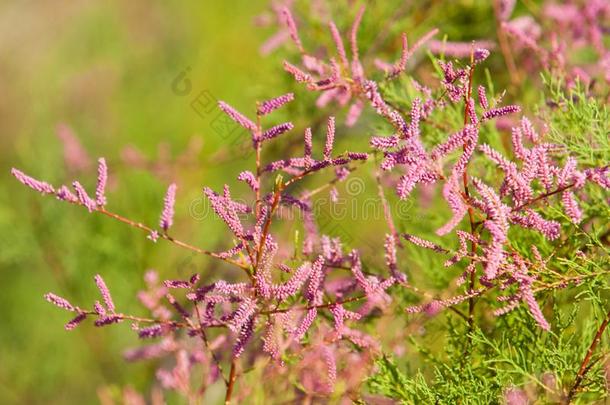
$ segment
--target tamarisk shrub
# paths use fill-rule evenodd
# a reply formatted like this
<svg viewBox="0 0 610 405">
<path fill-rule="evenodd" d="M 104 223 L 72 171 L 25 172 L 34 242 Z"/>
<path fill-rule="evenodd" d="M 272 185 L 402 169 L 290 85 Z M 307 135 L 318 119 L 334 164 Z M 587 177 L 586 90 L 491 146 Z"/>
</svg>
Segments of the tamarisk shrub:
<svg viewBox="0 0 610 405">
<path fill-rule="evenodd" d="M 368 150 L 335 151 L 335 138 L 345 138 L 332 115 L 326 121 L 324 145 L 316 145 L 312 127 L 297 132 L 292 121 L 263 127 L 266 117 L 296 99 L 292 92 L 258 103 L 250 116 L 221 101 L 218 108 L 250 134 L 254 157 L 253 169 L 234 174 L 237 181 L 247 184 L 252 205 L 234 197 L 230 183 L 218 191 L 205 186 L 202 191 L 215 214 L 224 222 L 232 241 L 223 252 L 213 252 L 177 239 L 172 233 L 178 186 L 170 183 L 160 208 L 159 226 L 145 225 L 109 210 L 106 192 L 108 169 L 105 158 L 98 159 L 97 187 L 91 195 L 80 182 L 56 186 L 13 169 L 16 179 L 33 190 L 119 221 L 143 231 L 152 242 L 165 240 L 181 248 L 225 262 L 238 272 L 241 280 L 207 279 L 197 273 L 186 279 L 159 280 L 152 270 L 145 275 L 147 289 L 137 296 L 152 315 L 143 317 L 121 313 L 101 275 L 94 278 L 102 299 L 81 307 L 51 292 L 44 299 L 75 316 L 64 327 L 71 331 L 90 317 L 98 328 L 129 321 L 139 338 L 156 342 L 124 353 L 130 361 L 172 356 L 176 366 L 157 370 L 161 385 L 194 400 L 217 381 L 225 382 L 225 402 L 244 396 L 235 390 L 238 377 L 263 354 L 279 374 L 293 368 L 300 379 L 294 395 L 301 398 L 330 397 L 341 386 L 341 394 L 361 399 L 364 378 L 356 369 L 368 372 L 376 359 L 378 375 L 371 386 L 386 395 L 411 400 L 410 383 L 384 354 L 383 342 L 366 326 L 391 308 L 405 291 L 415 294 L 419 303 L 401 306 L 402 318 L 411 319 L 423 313 L 432 318 L 447 308 L 466 324 L 465 362 L 477 346 L 487 344 L 481 326 L 500 322 L 523 307 L 540 330 L 531 333 L 552 334 L 562 326 L 539 302 L 541 293 L 574 286 L 608 273 L 602 268 L 588 275 L 556 272 L 550 264 L 554 254 L 542 255 L 550 245 L 560 249 L 566 230 L 583 227 L 593 190 L 610 190 L 610 167 L 584 165 L 561 144 L 549 143 L 531 119 L 521 115 L 521 106 L 506 104 L 484 84 L 475 84 L 475 73 L 491 54 L 483 42 L 464 51 L 464 44 L 447 47 L 451 54 L 467 61 L 436 59 L 439 83 L 424 85 L 412 79 L 408 85 L 415 97 L 403 97 L 397 104 L 388 81 L 396 78 L 401 86 L 409 58 L 439 31 L 431 30 L 410 47 L 405 33 L 401 38 L 401 54 L 393 65 L 375 59 L 372 64 L 381 71 L 367 76 L 357 43 L 358 30 L 365 11 L 360 7 L 349 33 L 350 58 L 338 26 L 330 19 L 328 26 L 337 54 L 326 61 L 306 52 L 290 9 L 285 7 L 275 12 L 298 51 L 303 68 L 284 61 L 284 69 L 308 90 L 321 93 L 316 103 L 319 108 L 334 100 L 340 107 L 350 104 L 345 127 L 354 125 L 368 103 L 381 130 L 370 137 Z M 331 201 L 337 198 L 333 185 L 366 168 L 377 172 L 382 196 L 388 187 L 403 201 L 422 188 L 436 189 L 450 214 L 436 230 L 435 240 L 399 230 L 404 227 L 386 210 L 387 233 L 383 237 L 385 269 L 373 269 L 371 257 L 363 257 L 359 249 L 318 230 L 313 198 L 330 187 Z M 457 269 L 454 285 L 443 297 L 422 291 L 407 275 L 411 261 L 397 254 L 411 245 L 440 256 L 446 270 Z M 304 238 L 293 246 L 276 233 L 282 205 L 300 211 Z M 267 144 L 302 135 L 302 154 L 264 161 Z M 500 118 L 513 119 L 508 142 L 498 142 L 494 122 Z M 505 384 L 495 389 L 511 403 L 521 403 L 523 391 Z M 332 170 L 333 176 L 324 187 L 308 190 L 306 181 Z M 566 397 L 572 398 L 585 375 L 589 360 L 585 361 Z M 536 242 L 527 244 L 514 234 L 525 232 Z M 511 7 L 499 9 L 499 18 L 507 21 Z M 430 127 L 441 134 L 432 140 Z M 458 115 L 458 121 L 443 118 Z"/>
</svg>

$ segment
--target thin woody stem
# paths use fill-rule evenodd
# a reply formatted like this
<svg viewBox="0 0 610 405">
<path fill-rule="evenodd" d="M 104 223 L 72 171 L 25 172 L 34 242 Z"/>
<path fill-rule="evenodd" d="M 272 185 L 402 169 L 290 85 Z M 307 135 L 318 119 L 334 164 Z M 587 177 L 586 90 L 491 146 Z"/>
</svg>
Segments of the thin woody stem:
<svg viewBox="0 0 610 405">
<path fill-rule="evenodd" d="M 225 397 L 225 405 L 227 405 L 231 403 L 232 396 L 234 389 L 235 383 L 237 376 L 236 372 L 237 364 L 237 359 L 233 356 L 231 363 L 231 367 L 230 372 L 227 389 Z"/>
<path fill-rule="evenodd" d="M 213 257 L 234 265 L 245 270 L 249 267 L 239 262 L 229 258 L 225 258 L 218 254 L 204 249 L 202 249 L 187 243 L 176 239 L 170 236 L 166 233 L 160 233 L 159 237 L 168 241 L 178 246 L 197 253 Z M 133 227 L 150 233 L 156 231 L 156 230 L 139 222 L 134 221 L 112 212 L 108 211 L 104 207 L 100 207 L 95 211 L 117 220 Z M 82 205 L 79 202 L 75 204 Z"/>
<path fill-rule="evenodd" d="M 474 49 L 471 53 L 471 62 L 469 72 L 468 89 L 465 100 L 464 123 L 464 127 L 469 123 L 469 108 L 472 91 L 474 68 Z M 474 310 L 476 301 L 474 297 L 470 297 L 468 301 L 468 321 L 469 331 L 472 332 L 474 325 Z M 468 209 L 468 215 L 472 234 L 476 233 L 476 227 L 473 208 L 469 204 Z M 466 167 L 463 174 L 463 181 L 464 193 L 467 199 L 470 197 L 469 186 L 468 187 L 469 179 L 467 169 Z M 476 279 L 475 270 L 470 273 L 469 290 L 473 291 L 475 287 Z M 476 239 L 471 241 L 471 251 L 473 255 L 476 251 L 477 247 Z"/>
<path fill-rule="evenodd" d="M 199 325 L 200 335 L 205 348 L 209 352 L 219 371 L 226 385 L 228 386 L 228 381 L 224 374 L 221 364 L 219 360 L 210 345 L 205 332 L 199 307 L 196 302 L 194 306 Z M 205 385 L 202 385 L 202 393 L 205 389 Z"/>
<path fill-rule="evenodd" d="M 300 311 L 306 311 L 312 309 L 319 309 L 326 308 L 330 307 L 334 305 L 340 305 L 346 303 L 359 301 L 366 298 L 365 294 L 358 296 L 339 301 L 318 305 L 295 307 L 285 308 L 268 311 L 263 311 L 259 313 L 262 315 L 269 315 L 279 313 L 285 313 L 293 310 Z"/>
<path fill-rule="evenodd" d="M 165 320 L 150 318 L 139 317 L 120 313 L 111 314 L 121 320 L 129 320 L 137 322 L 164 325 L 170 326 L 178 328 L 189 328 L 193 327 L 192 323 L 186 322 L 178 322 L 169 320 Z M 98 315 L 97 311 L 91 310 L 83 310 L 78 307 L 76 312 L 89 315 Z M 219 328 L 226 327 L 226 324 L 222 323 L 216 324 L 211 324 L 204 326 L 207 328 Z"/>
<path fill-rule="evenodd" d="M 575 183 L 570 183 L 570 184 L 560 187 L 557 189 L 550 192 L 548 192 L 530 200 L 512 209 L 513 212 L 519 211 L 524 208 L 537 202 L 544 199 L 556 194 L 560 193 L 571 188 L 575 186 Z"/>
<path fill-rule="evenodd" d="M 269 231 L 270 226 L 272 221 L 273 215 L 279 204 L 280 200 L 282 187 L 278 187 L 274 194 L 271 208 L 267 218 L 264 225 L 260 242 L 256 257 L 255 268 L 255 272 L 258 270 L 259 264 Z"/>
<path fill-rule="evenodd" d="M 569 404 L 576 393 L 586 374 L 590 369 L 588 366 L 592 359 L 593 354 L 602 337 L 605 330 L 610 322 L 610 311 L 609 311 L 600 325 L 593 339 L 581 364 L 573 384 L 567 396 L 565 403 Z"/>
<path fill-rule="evenodd" d="M 257 139 L 255 144 L 256 152 L 256 179 L 258 186 L 256 190 L 256 200 L 255 215 L 257 219 L 260 213 L 261 197 L 260 192 L 261 184 L 261 176 L 262 172 L 261 167 L 261 162 L 262 144 L 260 139 Z M 257 115 L 257 131 L 255 135 L 256 137 L 260 138 L 262 132 L 260 116 L 261 115 Z M 257 102 L 257 111 L 259 106 Z"/>
</svg>

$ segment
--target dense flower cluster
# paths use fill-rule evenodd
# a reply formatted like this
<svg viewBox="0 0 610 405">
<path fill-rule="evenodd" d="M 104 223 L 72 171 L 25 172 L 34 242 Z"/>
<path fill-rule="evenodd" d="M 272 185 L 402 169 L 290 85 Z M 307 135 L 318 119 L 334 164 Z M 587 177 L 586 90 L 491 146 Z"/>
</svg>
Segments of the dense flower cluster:
<svg viewBox="0 0 610 405">
<path fill-rule="evenodd" d="M 305 71 L 287 61 L 284 62 L 284 69 L 295 77 L 296 82 L 306 83 L 308 90 L 322 92 L 315 105 L 322 108 L 334 100 L 339 106 L 344 106 L 351 102 L 345 122 L 348 127 L 356 123 L 361 114 L 367 99 L 373 96 L 368 89 L 375 84 L 366 79 L 357 40 L 357 35 L 365 10 L 364 6 L 359 9 L 349 33 L 349 44 L 351 52 L 351 58 L 349 58 L 341 35 L 335 23 L 331 20 L 328 25 L 336 48 L 336 57 L 330 57 L 328 63 L 306 52 L 300 39 L 296 24 L 289 8 L 283 8 L 285 22 L 291 37 L 300 53 L 303 67 Z M 389 79 L 395 78 L 405 71 L 409 58 L 432 37 L 437 34 L 436 28 L 423 36 L 409 49 L 407 34 L 403 33 L 401 38 L 402 48 L 399 60 L 392 65 L 379 60 L 375 60 L 376 67 L 384 72 Z"/>
</svg>

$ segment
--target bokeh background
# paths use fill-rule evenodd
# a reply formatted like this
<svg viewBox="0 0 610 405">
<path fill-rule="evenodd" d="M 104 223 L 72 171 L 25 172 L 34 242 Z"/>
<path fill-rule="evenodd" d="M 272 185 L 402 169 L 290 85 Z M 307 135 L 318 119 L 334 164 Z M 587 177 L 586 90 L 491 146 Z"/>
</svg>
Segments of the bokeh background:
<svg viewBox="0 0 610 405">
<path fill-rule="evenodd" d="M 97 293 L 91 278 L 98 272 L 104 275 L 122 311 L 144 314 L 135 297 L 145 271 L 151 267 L 168 276 L 179 266 L 183 275 L 205 266 L 205 260 L 161 243 L 153 244 L 139 232 L 115 222 L 40 196 L 20 186 L 9 173 L 11 166 L 57 184 L 79 178 L 87 187 L 94 187 L 96 157 L 106 156 L 110 169 L 109 207 L 129 217 L 155 225 L 166 185 L 175 179 L 180 185 L 176 231 L 183 239 L 214 249 L 222 235 L 217 224 L 189 220 L 189 203 L 199 197 L 202 184 L 219 185 L 226 170 L 235 171 L 241 163 L 222 154 L 224 139 L 209 128 L 213 117 L 190 106 L 203 90 L 220 99 L 227 98 L 240 108 L 251 103 L 276 67 L 259 55 L 258 48 L 267 33 L 255 27 L 253 17 L 265 9 L 266 3 L 242 0 L 229 3 L 214 1 L 195 2 L 127 1 L 62 1 L 45 2 L 11 1 L 0 2 L 0 136 L 3 142 L 0 155 L 0 284 L 4 287 L 0 297 L 0 403 L 96 403 L 98 387 L 129 384 L 145 390 L 155 371 L 150 365 L 125 363 L 121 356 L 122 350 L 137 343 L 128 326 L 98 330 L 88 326 L 66 334 L 62 327 L 67 315 L 42 300 L 43 293 L 51 290 L 86 306 Z M 91 161 L 65 162 L 64 144 L 57 133 L 69 131 L 78 139 Z M 172 82 L 186 70 L 191 89 L 183 82 L 177 92 Z M 181 158 L 189 163 L 174 164 Z"/>
<path fill-rule="evenodd" d="M 272 97 L 286 91 L 291 79 L 281 70 L 282 50 L 264 58 L 258 48 L 276 29 L 256 26 L 254 17 L 269 9 L 268 1 L 111 1 L 101 2 L 56 0 L 52 1 L 0 1 L 0 284 L 0 403 L 40 404 L 95 403 L 104 392 L 129 385 L 146 392 L 154 378 L 155 365 L 126 363 L 120 353 L 138 342 L 127 324 L 100 330 L 87 325 L 69 333 L 62 329 L 68 315 L 42 300 L 43 294 L 50 290 L 86 306 L 97 294 L 92 276 L 103 273 L 121 312 L 145 314 L 135 298 L 146 269 L 156 269 L 163 277 L 187 276 L 197 271 L 222 272 L 223 267 L 209 267 L 207 260 L 161 242 L 153 244 L 140 232 L 117 222 L 39 195 L 21 186 L 9 173 L 12 166 L 57 185 L 78 179 L 91 189 L 95 182 L 95 160 L 102 155 L 108 160 L 111 179 L 108 195 L 110 209 L 147 224 L 156 224 L 167 184 L 175 180 L 180 186 L 174 235 L 204 248 L 224 250 L 227 246 L 220 222 L 197 215 L 203 184 L 218 188 L 235 177 L 252 159 L 243 152 L 244 138 L 239 134 L 221 134 L 213 128 L 217 112 L 208 102 L 213 98 L 226 100 L 242 111 L 252 112 L 254 100 Z M 487 1 L 430 2 L 421 8 L 413 4 L 401 11 L 401 23 L 387 32 L 390 39 L 404 29 L 414 38 L 436 24 L 454 40 L 482 38 L 493 33 L 492 12 Z M 372 35 L 404 2 L 372 2 L 363 26 L 363 36 Z M 296 128 L 301 132 L 305 123 L 298 115 L 299 109 L 311 108 L 313 96 L 304 94 L 302 106 L 291 107 Z M 352 132 L 356 143 L 368 128 L 365 121 Z M 80 159 L 66 159 L 66 149 L 75 148 Z M 335 18 L 344 28 L 352 16 L 339 15 Z M 324 26 L 313 27 L 312 35 L 327 35 Z M 396 41 L 383 43 L 396 55 Z M 74 138 L 83 147 L 79 153 Z M 366 187 L 374 196 L 376 187 Z"/>
</svg>

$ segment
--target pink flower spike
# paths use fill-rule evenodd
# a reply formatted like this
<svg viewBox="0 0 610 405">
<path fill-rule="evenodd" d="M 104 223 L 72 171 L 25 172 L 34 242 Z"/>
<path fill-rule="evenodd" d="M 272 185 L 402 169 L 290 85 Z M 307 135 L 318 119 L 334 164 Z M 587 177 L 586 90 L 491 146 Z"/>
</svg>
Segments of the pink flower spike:
<svg viewBox="0 0 610 405">
<path fill-rule="evenodd" d="M 512 213 L 510 217 L 510 221 L 525 228 L 535 229 L 542 233 L 547 239 L 552 240 L 557 239 L 560 235 L 561 226 L 558 222 L 546 220 L 539 214 L 532 210 L 526 209 L 524 214 L 518 213 Z"/>
<path fill-rule="evenodd" d="M 530 141 L 534 143 L 538 143 L 540 139 L 539 135 L 536 131 L 533 125 L 529 119 L 525 117 L 524 116 L 521 120 L 521 128 L 523 135 L 525 135 Z"/>
<path fill-rule="evenodd" d="M 69 188 L 64 185 L 57 190 L 56 195 L 57 199 L 73 203 L 78 203 L 79 201 L 77 196 L 72 193 L 69 189 Z"/>
<path fill-rule="evenodd" d="M 234 121 L 246 129 L 252 132 L 256 131 L 256 125 L 249 119 L 229 105 L 223 101 L 219 101 L 218 104 L 220 109 L 226 114 Z"/>
<path fill-rule="evenodd" d="M 26 175 L 22 172 L 17 169 L 13 168 L 10 173 L 19 181 L 23 184 L 43 194 L 51 194 L 55 192 L 53 186 L 45 182 L 37 180 L 33 178 Z"/>
<path fill-rule="evenodd" d="M 47 301 L 55 305 L 60 308 L 64 309 L 68 311 L 73 311 L 77 310 L 75 308 L 68 300 L 53 293 L 48 293 L 44 295 L 44 297 Z"/>
<path fill-rule="evenodd" d="M 312 135 L 311 128 L 307 128 L 305 129 L 304 138 L 304 150 L 305 168 L 309 168 L 313 162 L 312 159 L 312 148 L 313 150 Z"/>
<path fill-rule="evenodd" d="M 294 93 L 288 93 L 281 96 L 268 100 L 262 102 L 259 106 L 257 110 L 257 115 L 261 116 L 266 115 L 281 107 L 285 104 L 294 100 Z"/>
<path fill-rule="evenodd" d="M 327 369 L 327 386 L 328 392 L 332 393 L 334 390 L 337 378 L 337 368 L 335 356 L 331 350 L 328 346 L 321 346 L 321 354 Z"/>
<path fill-rule="evenodd" d="M 438 28 L 435 28 L 425 34 L 419 39 L 418 39 L 414 45 L 409 51 L 407 58 L 411 57 L 414 53 L 416 51 L 427 42 L 431 39 L 438 34 L 439 30 Z"/>
<path fill-rule="evenodd" d="M 256 192 L 259 188 L 259 184 L 257 180 L 255 175 L 252 172 L 248 171 L 244 171 L 239 174 L 238 179 L 238 180 L 246 182 L 251 189 Z"/>
<path fill-rule="evenodd" d="M 425 248 L 430 249 L 437 252 L 442 253 L 448 253 L 448 251 L 440 246 L 432 242 L 425 240 L 413 235 L 404 233 L 406 234 L 402 234 L 403 238 L 413 244 Z"/>
<path fill-rule="evenodd" d="M 370 142 L 370 146 L 376 149 L 385 150 L 393 148 L 398 145 L 399 139 L 396 135 L 393 135 L 388 137 L 379 136 L 371 137 Z"/>
<path fill-rule="evenodd" d="M 107 308 L 110 312 L 114 313 L 115 307 L 109 290 L 101 276 L 99 274 L 94 277 L 97 286 L 101 294 L 105 304 Z"/>
<path fill-rule="evenodd" d="M 607 176 L 610 172 L 610 167 L 604 167 L 600 168 L 585 169 L 584 173 L 588 180 L 597 184 L 605 189 L 610 189 L 610 177 Z"/>
<path fill-rule="evenodd" d="M 106 162 L 104 158 L 98 158 L 98 174 L 96 192 L 96 202 L 98 206 L 105 206 L 106 204 L 105 190 L 107 179 L 107 167 Z"/>
<path fill-rule="evenodd" d="M 96 300 L 94 304 L 94 309 L 95 313 L 101 316 L 106 316 L 106 310 L 99 301 Z"/>
<path fill-rule="evenodd" d="M 360 8 L 353 23 L 350 33 L 350 45 L 352 53 L 352 74 L 355 79 L 362 79 L 362 67 L 359 60 L 359 51 L 357 43 L 357 33 L 362 20 L 363 15 L 365 11 L 365 7 L 363 4 Z"/>
<path fill-rule="evenodd" d="M 486 111 L 483 115 L 481 120 L 484 121 L 495 118 L 503 116 L 521 111 L 520 107 L 516 105 L 509 105 L 502 107 L 496 108 Z"/>
<path fill-rule="evenodd" d="M 176 195 L 176 191 L 177 187 L 175 183 L 172 183 L 168 188 L 164 200 L 164 204 L 162 213 L 161 213 L 159 225 L 166 232 L 172 226 L 173 222 L 175 201 Z"/>
<path fill-rule="evenodd" d="M 487 214 L 488 218 L 483 224 L 487 228 L 491 235 L 491 240 L 488 247 L 485 248 L 486 258 L 485 275 L 488 280 L 494 279 L 497 275 L 504 260 L 504 244 L 507 239 L 507 234 L 509 227 L 507 215 L 510 211 L 509 207 L 503 204 L 500 198 L 492 188 L 477 178 L 473 178 L 472 180 L 475 187 L 482 198 L 482 210 Z"/>
<path fill-rule="evenodd" d="M 457 226 L 467 212 L 467 208 L 460 194 L 459 187 L 457 181 L 457 177 L 451 176 L 445 184 L 444 184 L 442 193 L 444 197 L 451 209 L 453 215 L 449 222 L 444 225 L 435 232 L 441 236 L 448 233 Z"/>
<path fill-rule="evenodd" d="M 291 74 L 295 79 L 297 82 L 304 83 L 312 83 L 313 81 L 312 77 L 295 66 L 286 61 L 284 61 L 283 66 L 284 66 L 284 70 Z"/>
<path fill-rule="evenodd" d="M 396 240 L 396 236 L 389 234 L 385 234 L 385 242 L 384 244 L 386 265 L 390 271 L 390 274 L 400 283 L 406 283 L 407 279 L 406 275 L 398 271 L 397 261 Z"/>
<path fill-rule="evenodd" d="M 204 187 L 204 192 L 208 198 L 215 212 L 227 225 L 238 238 L 242 238 L 244 235 L 243 225 L 242 225 L 237 212 L 235 202 L 220 196 L 208 187 Z"/>
<path fill-rule="evenodd" d="M 333 148 L 335 132 L 335 117 L 328 117 L 327 128 L 327 132 L 326 143 L 324 149 L 324 160 L 327 161 L 331 159 L 332 152 Z"/>
<path fill-rule="evenodd" d="M 351 105 L 346 117 L 345 125 L 348 127 L 352 127 L 356 123 L 362 112 L 364 105 L 363 101 L 359 99 L 358 99 Z"/>
<path fill-rule="evenodd" d="M 562 193 L 562 199 L 561 197 L 563 208 L 564 206 L 565 213 L 569 216 L 573 223 L 577 224 L 581 222 L 582 218 L 582 212 L 579 207 L 572 192 L 567 190 Z"/>
<path fill-rule="evenodd" d="M 479 121 L 478 117 L 476 113 L 475 104 L 474 99 L 470 98 L 469 97 L 467 104 L 467 110 L 469 119 L 471 124 L 474 125 L 478 125 Z"/>
<path fill-rule="evenodd" d="M 96 202 L 92 199 L 89 196 L 84 188 L 78 181 L 73 181 L 73 188 L 75 189 L 76 195 L 78 198 L 79 202 L 87 208 L 90 213 L 96 210 Z"/>
<path fill-rule="evenodd" d="M 537 302 L 531 289 L 527 288 L 523 293 L 523 298 L 526 304 L 528 305 L 530 312 L 540 327 L 546 331 L 550 331 L 550 326 L 548 322 L 545 318 Z"/>
<path fill-rule="evenodd" d="M 247 323 L 239 332 L 233 349 L 233 353 L 234 357 L 239 358 L 243 352 L 247 343 L 248 343 L 254 333 L 255 322 L 255 318 L 253 317 Z"/>
<path fill-rule="evenodd" d="M 239 244 L 228 250 L 223 252 L 217 253 L 216 256 L 223 259 L 230 258 L 234 256 L 240 252 L 244 247 L 243 243 L 240 242 Z M 194 284 L 196 283 L 191 283 Z"/>
<path fill-rule="evenodd" d="M 481 106 L 484 110 L 488 110 L 489 106 L 486 94 L 485 87 L 481 85 L 478 88 L 478 92 L 479 102 Z"/>
<path fill-rule="evenodd" d="M 402 45 L 400 58 L 392 67 L 388 74 L 389 77 L 392 78 L 402 73 L 406 68 L 407 63 L 409 56 L 408 39 L 406 33 L 402 33 L 401 36 Z"/>
<path fill-rule="evenodd" d="M 71 320 L 64 326 L 65 330 L 70 331 L 74 329 L 87 318 L 87 314 L 83 312 L 79 313 L 76 317 Z"/>
<path fill-rule="evenodd" d="M 245 297 L 239 307 L 235 312 L 232 320 L 228 325 L 229 329 L 230 329 L 235 333 L 239 332 L 244 326 L 254 315 L 257 309 L 255 300 Z"/>
<path fill-rule="evenodd" d="M 304 51 L 298 32 L 294 19 L 291 12 L 288 7 L 284 7 L 281 11 L 284 17 L 284 21 L 288 29 L 291 38 L 296 45 L 298 49 L 302 54 Z"/>
<path fill-rule="evenodd" d="M 474 60 L 474 64 L 476 65 L 482 62 L 489 57 L 490 53 L 490 51 L 486 49 L 482 48 L 478 48 L 474 50 L 474 54 L 473 56 Z"/>
<path fill-rule="evenodd" d="M 338 29 L 333 20 L 329 24 L 332 36 L 334 42 L 341 62 L 344 68 L 347 69 L 349 65 L 343 41 L 340 34 Z"/>
<path fill-rule="evenodd" d="M 304 337 L 311 326 L 315 320 L 317 316 L 317 310 L 315 307 L 309 309 L 306 313 L 302 319 L 300 324 L 297 328 L 294 333 L 294 339 L 297 341 L 301 341 Z"/>
<path fill-rule="evenodd" d="M 262 140 L 269 140 L 274 138 L 284 133 L 293 129 L 294 125 L 290 122 L 286 122 L 275 126 L 269 129 L 262 134 Z"/>
</svg>

